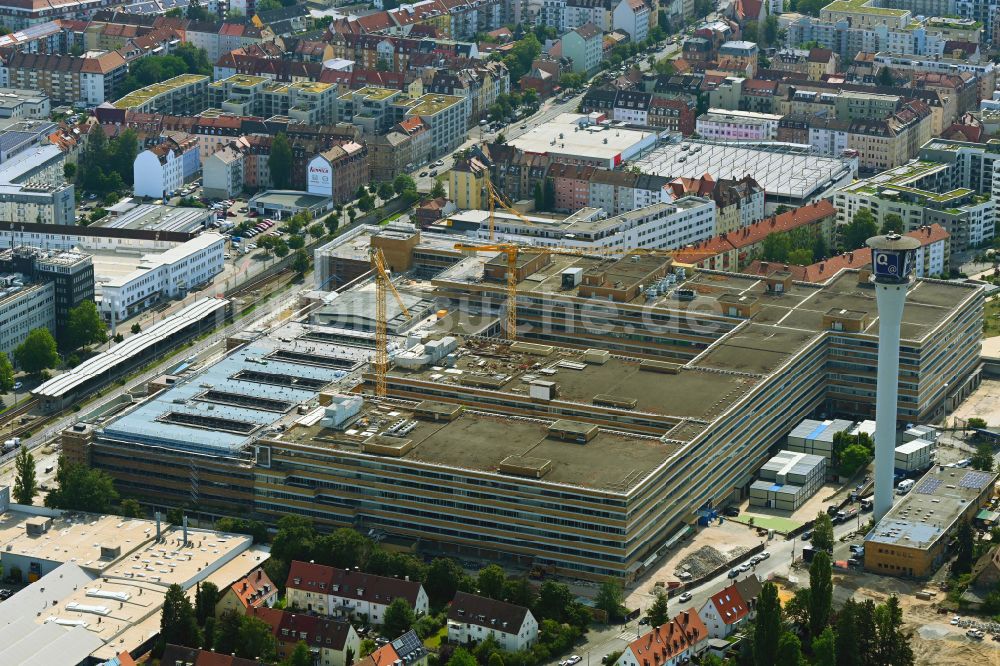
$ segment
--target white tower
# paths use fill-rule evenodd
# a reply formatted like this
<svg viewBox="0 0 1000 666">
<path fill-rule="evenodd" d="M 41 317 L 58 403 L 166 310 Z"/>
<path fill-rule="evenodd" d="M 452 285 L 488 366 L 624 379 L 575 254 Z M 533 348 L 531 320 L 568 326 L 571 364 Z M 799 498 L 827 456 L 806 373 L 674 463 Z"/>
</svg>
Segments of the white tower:
<svg viewBox="0 0 1000 666">
<path fill-rule="evenodd" d="M 893 501 L 894 457 L 898 403 L 900 326 L 911 275 L 913 255 L 920 243 L 916 239 L 894 233 L 870 238 L 866 243 L 872 250 L 872 259 L 879 324 L 879 334 L 876 405 L 874 517 L 878 522 L 891 509 Z"/>
</svg>

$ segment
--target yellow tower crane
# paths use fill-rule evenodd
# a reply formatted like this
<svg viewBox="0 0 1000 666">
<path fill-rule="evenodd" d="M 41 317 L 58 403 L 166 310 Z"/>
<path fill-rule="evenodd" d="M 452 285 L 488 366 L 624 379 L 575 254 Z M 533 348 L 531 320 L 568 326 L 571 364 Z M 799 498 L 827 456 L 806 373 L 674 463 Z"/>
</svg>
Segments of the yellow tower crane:
<svg viewBox="0 0 1000 666">
<path fill-rule="evenodd" d="M 387 298 L 387 292 L 391 291 L 402 313 L 409 319 L 411 316 L 400 295 L 392 283 L 387 270 L 384 254 L 380 248 L 370 248 L 371 265 L 375 273 L 376 299 L 376 333 L 374 366 L 376 378 L 375 396 L 381 398 L 386 396 L 386 380 L 389 364 L 387 320 L 386 310 Z"/>
</svg>

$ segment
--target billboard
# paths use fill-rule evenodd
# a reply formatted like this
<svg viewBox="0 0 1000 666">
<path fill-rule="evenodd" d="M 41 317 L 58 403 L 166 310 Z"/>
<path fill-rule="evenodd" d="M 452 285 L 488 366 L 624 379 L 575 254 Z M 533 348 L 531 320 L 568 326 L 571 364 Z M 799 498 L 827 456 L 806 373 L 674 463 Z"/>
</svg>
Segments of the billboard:
<svg viewBox="0 0 1000 666">
<path fill-rule="evenodd" d="M 321 156 L 316 156 L 309 163 L 307 167 L 307 190 L 310 194 L 314 194 L 331 197 L 333 185 L 332 180 L 332 169 L 328 161 Z"/>
<path fill-rule="evenodd" d="M 873 270 L 876 278 L 884 278 L 892 280 L 905 280 L 910 276 L 912 252 L 908 251 L 900 251 L 873 249 L 872 256 Z"/>
</svg>

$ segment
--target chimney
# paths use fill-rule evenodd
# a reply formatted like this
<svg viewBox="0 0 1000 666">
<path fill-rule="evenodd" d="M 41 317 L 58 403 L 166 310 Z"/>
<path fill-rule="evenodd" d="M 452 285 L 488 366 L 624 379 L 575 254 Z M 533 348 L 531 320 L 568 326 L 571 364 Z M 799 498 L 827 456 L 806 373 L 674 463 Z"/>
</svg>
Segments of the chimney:
<svg viewBox="0 0 1000 666">
<path fill-rule="evenodd" d="M 183 542 L 184 546 L 187 546 L 188 540 L 188 519 L 185 514 L 183 517 Z"/>
<path fill-rule="evenodd" d="M 262 569 L 258 569 L 256 573 L 257 575 L 256 577 L 258 581 L 259 580 L 262 578 Z"/>
<path fill-rule="evenodd" d="M 156 523 L 156 540 L 159 541 L 161 534 L 161 517 L 159 511 L 155 511 L 154 515 Z"/>
</svg>

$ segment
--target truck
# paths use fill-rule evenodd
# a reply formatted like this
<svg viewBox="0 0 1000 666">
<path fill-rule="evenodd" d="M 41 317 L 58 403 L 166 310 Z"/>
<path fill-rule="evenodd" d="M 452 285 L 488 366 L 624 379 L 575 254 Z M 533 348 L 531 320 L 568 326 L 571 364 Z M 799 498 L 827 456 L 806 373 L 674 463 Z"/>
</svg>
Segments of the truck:
<svg viewBox="0 0 1000 666">
<path fill-rule="evenodd" d="M 873 509 L 874 499 L 874 495 L 870 495 L 865 497 L 860 500 L 861 510 L 864 512 L 870 511 Z"/>
<path fill-rule="evenodd" d="M 835 524 L 839 524 L 847 522 L 852 519 L 856 518 L 859 512 L 858 508 L 854 507 L 839 511 L 838 511 L 831 520 Z"/>
<path fill-rule="evenodd" d="M 7 453 L 19 447 L 21 442 L 20 438 L 16 437 L 4 441 L 3 446 L 2 452 Z"/>
</svg>

